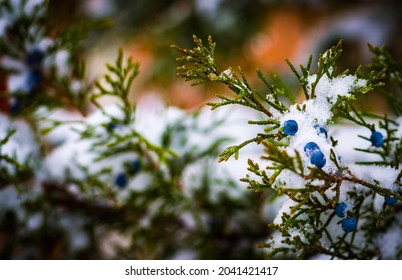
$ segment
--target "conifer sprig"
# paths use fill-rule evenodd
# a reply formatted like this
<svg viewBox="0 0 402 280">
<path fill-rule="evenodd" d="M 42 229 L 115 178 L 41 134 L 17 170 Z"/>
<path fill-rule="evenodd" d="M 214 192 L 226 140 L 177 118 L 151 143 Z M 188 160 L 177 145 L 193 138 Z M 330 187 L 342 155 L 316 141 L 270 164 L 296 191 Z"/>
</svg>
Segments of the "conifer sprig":
<svg viewBox="0 0 402 280">
<path fill-rule="evenodd" d="M 212 37 L 208 37 L 208 47 L 204 46 L 202 40 L 194 36 L 193 38 L 196 45 L 192 50 L 184 49 L 173 45 L 172 47 L 184 55 L 176 60 L 184 65 L 177 67 L 178 76 L 185 78 L 188 81 L 196 81 L 191 85 L 196 85 L 207 82 L 216 82 L 224 84 L 235 94 L 235 98 L 231 98 L 218 95 L 220 102 L 212 102 L 206 103 L 214 109 L 223 106 L 232 104 L 236 104 L 252 108 L 262 113 L 271 119 L 273 115 L 269 107 L 282 112 L 287 111 L 287 107 L 279 100 L 278 93 L 288 98 L 288 91 L 279 87 L 279 83 L 278 79 L 274 78 L 273 84 L 270 84 L 261 71 L 257 71 L 258 76 L 270 90 L 270 94 L 264 94 L 254 89 L 252 89 L 242 69 L 238 67 L 238 74 L 231 68 L 221 71 L 215 63 L 214 54 L 216 44 L 212 41 Z"/>
<path fill-rule="evenodd" d="M 383 85 L 385 70 L 378 65 L 384 66 L 384 58 L 380 63 L 375 59 L 376 67 L 366 79 L 361 79 L 360 66 L 352 76 L 345 71 L 339 75 L 336 71 L 336 62 L 342 51 L 342 41 L 318 57 L 318 66 L 315 74 L 311 71 L 312 55 L 308 60 L 306 66 L 300 65 L 300 73 L 290 61 L 286 60 L 291 70 L 299 81 L 307 101 L 299 105 L 278 82 L 279 78 L 273 75 L 273 83 L 268 82 L 262 73 L 257 69 L 257 75 L 269 90 L 268 95 L 252 89 L 243 72 L 239 69 L 240 78 L 231 68 L 223 72 L 219 71 L 213 59 L 215 45 L 209 36 L 210 49 L 203 46 L 202 41 L 194 36 L 196 47 L 191 51 L 174 46 L 174 48 L 185 55 L 177 59 L 183 65 L 178 67 L 178 75 L 188 80 L 197 80 L 195 84 L 204 83 L 208 81 L 224 83 L 235 94 L 235 98 L 218 96 L 222 101 L 207 103 L 214 109 L 228 105 L 240 105 L 248 107 L 265 114 L 266 120 L 251 120 L 248 124 L 265 126 L 264 132 L 240 144 L 229 147 L 219 155 L 219 161 L 226 161 L 233 155 L 237 159 L 241 148 L 251 143 L 263 144 L 265 149 L 261 159 L 268 163 L 266 167 L 249 160 L 248 175 L 240 180 L 248 184 L 248 188 L 258 192 L 269 189 L 275 190 L 279 196 L 285 194 L 288 198 L 288 202 L 271 226 L 279 232 L 280 238 L 274 236 L 271 241 L 260 246 L 269 248 L 269 256 L 286 253 L 295 254 L 301 257 L 307 257 L 311 254 L 318 253 L 327 254 L 335 258 L 369 258 L 375 255 L 377 248 L 365 248 L 355 244 L 356 236 L 356 224 L 364 224 L 362 231 L 367 230 L 364 226 L 375 227 L 385 218 L 385 212 L 375 213 L 373 206 L 373 197 L 378 196 L 402 201 L 401 184 L 402 170 L 391 186 L 382 184 L 379 180 L 363 177 L 359 172 L 355 173 L 355 167 L 343 163 L 335 148 L 338 141 L 331 136 L 327 142 L 329 153 L 326 161 L 330 168 L 324 169 L 325 160 L 312 166 L 306 162 L 305 153 L 309 158 L 313 153 L 307 149 L 319 149 L 316 143 L 304 144 L 304 154 L 296 149 L 288 148 L 292 143 L 291 137 L 297 132 L 297 125 L 294 131 L 285 130 L 283 120 L 280 116 L 301 116 L 306 119 L 313 110 L 330 110 L 331 114 L 324 121 L 328 124 L 339 118 L 347 119 L 359 126 L 365 127 L 372 137 L 362 136 L 373 147 L 356 149 L 360 151 L 380 155 L 381 161 L 357 162 L 358 164 L 390 166 L 398 172 L 400 164 L 401 138 L 396 136 L 399 124 L 387 116 L 380 117 L 366 114 L 356 110 L 353 104 L 358 94 L 364 94 Z M 337 215 L 346 217 L 341 221 L 337 220 L 334 210 L 344 197 L 349 197 L 352 207 L 344 214 L 338 212 Z M 346 232 L 342 235 L 335 234 L 329 229 L 340 223 Z M 383 136 L 368 117 L 377 119 L 379 128 L 387 132 Z M 292 101 L 293 107 L 288 107 L 280 100 L 283 96 Z M 367 222 L 369 213 L 377 217 L 374 223 Z M 319 133 L 323 133 L 328 138 L 326 129 L 318 127 Z M 372 238 L 369 229 L 366 238 Z M 393 69 L 398 68 L 393 64 L 388 62 Z M 381 53 L 381 50 L 373 48 L 375 52 Z M 329 87 L 323 89 L 322 82 Z M 311 126 L 317 125 L 317 118 Z M 393 73 L 393 80 L 398 80 Z"/>
<path fill-rule="evenodd" d="M 375 55 L 372 59 L 372 64 L 368 68 L 373 73 L 384 73 L 380 78 L 381 82 L 386 84 L 385 88 L 383 87 L 376 89 L 387 97 L 389 105 L 393 110 L 395 114 L 399 116 L 402 115 L 402 63 L 395 61 L 386 46 L 379 47 L 368 44 L 369 50 Z"/>
<path fill-rule="evenodd" d="M 11 137 L 17 132 L 14 128 L 13 130 L 9 130 L 6 134 L 4 138 L 0 139 L 0 189 L 10 184 L 18 187 L 21 182 L 25 182 L 32 178 L 33 174 L 33 170 L 30 168 L 28 163 L 30 159 L 29 158 L 24 162 L 19 162 L 15 155 L 10 155 L 3 152 L 3 147 L 9 142 Z"/>
<path fill-rule="evenodd" d="M 123 51 L 124 50 L 120 49 L 115 63 L 114 65 L 106 64 L 109 73 L 104 76 L 104 79 L 107 85 L 103 85 L 100 81 L 95 81 L 95 87 L 99 92 L 92 95 L 91 100 L 98 108 L 102 110 L 102 106 L 98 102 L 98 98 L 106 96 L 112 96 L 118 98 L 122 104 L 122 108 L 125 114 L 125 117 L 123 121 L 127 124 L 132 121 L 132 115 L 134 112 L 134 106 L 130 103 L 129 97 L 130 89 L 134 80 L 139 73 L 139 62 L 133 62 L 132 57 L 127 58 L 129 59 L 124 59 Z"/>
<path fill-rule="evenodd" d="M 193 49 L 186 49 L 173 45 L 172 47 L 184 55 L 176 60 L 184 65 L 177 67 L 178 75 L 188 81 L 196 81 L 191 85 L 198 85 L 207 82 L 216 82 L 224 84 L 236 95 L 232 97 L 217 95 L 220 100 L 219 102 L 208 102 L 207 105 L 211 106 L 211 110 L 228 105 L 239 105 L 250 108 L 262 113 L 267 119 L 263 121 L 250 121 L 250 124 L 262 125 L 266 126 L 265 133 L 261 133 L 256 137 L 245 141 L 238 145 L 229 147 L 219 155 L 219 161 L 226 161 L 233 156 L 237 159 L 241 148 L 251 143 L 255 143 L 259 144 L 266 139 L 281 139 L 283 135 L 269 132 L 279 129 L 280 123 L 273 116 L 273 112 L 285 113 L 288 109 L 279 97 L 282 96 L 289 100 L 294 101 L 293 97 L 286 88 L 282 87 L 280 80 L 277 76 L 272 77 L 274 82 L 270 83 L 260 70 L 257 70 L 257 75 L 262 81 L 268 89 L 268 93 L 263 93 L 258 90 L 252 88 L 243 71 L 239 66 L 238 70 L 238 74 L 231 68 L 221 71 L 215 63 L 214 54 L 216 44 L 212 40 L 212 36 L 208 37 L 208 46 L 204 46 L 203 41 L 195 36 L 193 38 L 196 45 Z"/>
<path fill-rule="evenodd" d="M 92 148 L 98 155 L 95 161 L 102 161 L 108 158 L 128 153 L 136 153 L 141 157 L 147 160 L 150 166 L 155 169 L 159 169 L 159 163 L 166 163 L 173 156 L 177 156 L 177 154 L 170 150 L 153 144 L 134 128 L 135 114 L 135 106 L 130 99 L 129 96 L 134 79 L 139 75 L 139 63 L 133 61 L 132 57 L 124 58 L 123 50 L 120 49 L 114 65 L 110 64 L 105 64 L 109 72 L 104 75 L 105 85 L 99 80 L 95 82 L 96 93 L 91 96 L 91 100 L 108 118 L 107 122 L 102 124 L 103 130 L 99 130 L 96 126 L 90 125 L 86 125 L 84 130 L 80 130 L 81 139 L 90 139 L 94 140 Z M 119 108 L 124 113 L 122 118 L 109 114 L 97 100 L 106 96 L 112 96 L 117 98 Z"/>
</svg>

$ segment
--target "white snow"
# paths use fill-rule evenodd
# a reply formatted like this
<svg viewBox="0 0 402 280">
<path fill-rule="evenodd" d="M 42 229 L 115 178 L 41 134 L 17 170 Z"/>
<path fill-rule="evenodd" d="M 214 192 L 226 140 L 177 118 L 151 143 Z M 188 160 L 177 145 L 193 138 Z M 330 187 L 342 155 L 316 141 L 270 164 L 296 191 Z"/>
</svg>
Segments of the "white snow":
<svg viewBox="0 0 402 280">
<path fill-rule="evenodd" d="M 91 16 L 98 17 L 103 17 L 108 16 L 115 11 L 115 4 L 113 1 L 109 0 L 89 0 L 85 2 L 85 9 L 87 13 Z"/>
<path fill-rule="evenodd" d="M 27 16 L 33 16 L 34 13 L 38 6 L 44 3 L 44 0 L 28 0 L 25 5 L 24 8 L 24 12 L 25 12 Z"/>
<path fill-rule="evenodd" d="M 368 148 L 371 144 L 366 140 L 358 136 L 360 135 L 368 137 L 370 136 L 370 132 L 367 128 L 352 124 L 338 124 L 330 127 L 331 135 L 338 141 L 336 148 L 341 158 L 341 160 L 344 164 L 353 163 L 359 161 L 375 161 L 380 159 L 379 155 L 369 153 L 365 153 L 360 151 L 355 150 L 355 148 Z"/>
<path fill-rule="evenodd" d="M 71 88 L 72 92 L 76 94 L 80 93 L 83 88 L 83 85 L 81 81 L 79 80 L 74 80 L 74 78 L 71 82 Z"/>
<path fill-rule="evenodd" d="M 47 37 L 42 37 L 44 38 L 38 38 L 38 40 L 37 45 L 33 46 L 29 46 L 28 50 L 36 48 L 40 50 L 45 53 L 54 45 L 54 41 L 51 39 Z"/>
<path fill-rule="evenodd" d="M 287 169 L 283 171 L 282 171 L 276 179 L 273 187 L 275 188 L 284 187 L 282 188 L 301 189 L 305 187 L 305 185 L 306 181 L 299 175 Z"/>
<path fill-rule="evenodd" d="M 16 210 L 19 206 L 21 201 L 20 196 L 18 192 L 15 188 L 11 187 L 6 188 L 0 189 L 0 214 L 2 214 L 8 210 Z"/>
<path fill-rule="evenodd" d="M 43 215 L 44 214 L 38 213 L 35 214 L 30 216 L 27 222 L 27 226 L 26 224 L 28 230 L 31 231 L 37 230 L 40 226 L 42 226 L 44 218 Z"/>
<path fill-rule="evenodd" d="M 395 183 L 397 177 L 401 169 L 395 169 L 389 166 L 379 166 L 371 165 L 369 166 L 352 164 L 348 165 L 350 172 L 358 178 L 362 178 L 367 182 L 373 184 L 377 183 L 374 181 L 378 181 L 381 187 L 395 191 L 397 191 L 397 186 Z"/>
<path fill-rule="evenodd" d="M 62 50 L 64 49 L 57 51 L 54 58 L 54 64 L 56 68 L 58 75 L 61 77 L 69 75 L 69 74 L 71 70 L 70 63 L 69 65 L 70 53 L 66 50 Z"/>
<path fill-rule="evenodd" d="M 53 127 L 53 121 L 65 122 L 65 124 L 55 127 L 51 130 L 45 135 L 43 135 L 43 139 L 48 143 L 53 146 L 57 146 L 67 141 L 75 140 L 79 138 L 79 134 L 73 129 L 78 129 L 83 127 L 82 122 L 84 121 L 84 117 L 80 113 L 66 110 L 62 109 L 50 111 L 46 108 L 42 107 L 36 111 L 36 116 L 41 120 L 39 123 L 39 129 L 43 130 Z"/>
<path fill-rule="evenodd" d="M 182 250 L 178 252 L 172 257 L 172 260 L 194 260 L 198 259 L 197 257 L 197 253 L 195 251 L 187 250 Z"/>
<path fill-rule="evenodd" d="M 218 12 L 218 10 L 219 6 L 222 1 L 223 0 L 197 0 L 196 3 L 196 9 L 200 12 L 207 14 L 214 14 Z"/>
<path fill-rule="evenodd" d="M 17 161 L 22 164 L 26 163 L 30 166 L 33 167 L 38 163 L 34 162 L 38 160 L 39 150 L 35 137 L 31 129 L 28 124 L 21 120 L 11 121 L 7 116 L 0 114 L 0 139 L 4 139 L 10 130 L 16 129 L 16 131 L 11 137 L 8 142 L 1 146 L 1 153 L 15 159 Z M 15 168 L 8 163 L 1 163 L 8 168 L 10 172 L 15 172 Z"/>
<path fill-rule="evenodd" d="M 0 12 L 0 37 L 4 36 L 5 33 L 8 26 L 12 25 L 15 20 L 16 16 L 14 12 L 15 10 L 11 12 L 5 9 L 1 9 Z M 18 2 L 20 1 L 16 1 L 14 2 Z M 13 3 L 12 1 L 11 3 Z"/>
<path fill-rule="evenodd" d="M 19 92 L 26 93 L 29 91 L 29 87 L 28 83 L 29 73 L 28 71 L 22 71 L 20 72 L 15 74 L 11 74 L 8 76 L 7 85 L 9 92 L 12 93 Z"/>
<path fill-rule="evenodd" d="M 7 27 L 8 27 L 9 23 L 8 19 L 4 18 L 0 18 L 0 37 L 2 37 L 3 36 L 5 32 Z"/>
<path fill-rule="evenodd" d="M 384 233 L 379 233 L 378 237 L 377 238 L 378 249 L 380 250 L 381 256 L 385 259 L 395 259 L 395 256 L 396 258 L 398 252 L 402 249 L 402 229 L 400 225 L 398 224 L 394 224 L 389 230 Z"/>
<path fill-rule="evenodd" d="M 11 11 L 9 11 L 5 9 L 0 10 L 0 37 L 4 35 L 6 28 L 14 23 L 19 17 L 23 16 L 23 14 L 21 14 L 21 7 L 22 1 L 20 0 L 12 0 L 14 1 L 10 1 L 11 7 Z M 34 15 L 34 12 L 38 6 L 44 2 L 44 0 L 28 0 L 23 7 L 23 12 L 25 15 L 30 17 Z M 39 11 L 39 15 L 43 15 L 43 9 Z"/>
<path fill-rule="evenodd" d="M 330 106 L 335 104 L 339 96 L 350 97 L 354 89 L 366 86 L 366 80 L 361 79 L 357 79 L 354 75 L 344 75 L 337 77 L 331 78 L 324 74 L 320 79 L 318 83 L 315 88 L 314 92 L 317 97 L 317 99 L 322 107 L 327 107 L 326 104 L 327 102 Z M 307 87 L 311 94 L 313 83 L 317 80 L 317 75 L 315 74 L 308 77 L 308 85 Z"/>
<path fill-rule="evenodd" d="M 291 199 L 288 198 L 288 199 L 284 201 L 281 208 L 278 212 L 276 217 L 275 218 L 273 222 L 274 224 L 278 224 L 278 225 L 282 223 L 282 217 L 283 213 L 290 214 L 292 213 L 291 207 L 293 207 L 297 205 L 297 203 Z"/>
<path fill-rule="evenodd" d="M 315 88 L 315 98 L 307 100 L 300 104 L 292 105 L 289 109 L 290 112 L 284 115 L 280 120 L 282 125 L 286 120 L 293 119 L 297 121 L 299 125 L 303 127 L 307 124 L 317 123 L 323 125 L 324 125 L 330 122 L 333 115 L 331 109 L 338 99 L 339 96 L 349 97 L 354 90 L 358 88 L 366 86 L 366 81 L 362 79 L 358 79 L 352 75 L 345 75 L 338 77 L 331 78 L 324 74 L 320 79 Z M 308 83 L 307 88 L 310 95 L 312 92 L 312 85 L 315 81 L 317 77 L 315 74 L 308 77 Z"/>
<path fill-rule="evenodd" d="M 9 70 L 20 71 L 24 69 L 25 69 L 25 65 L 21 61 L 10 57 L 4 56 L 0 58 L 0 64 L 5 68 Z"/>
</svg>

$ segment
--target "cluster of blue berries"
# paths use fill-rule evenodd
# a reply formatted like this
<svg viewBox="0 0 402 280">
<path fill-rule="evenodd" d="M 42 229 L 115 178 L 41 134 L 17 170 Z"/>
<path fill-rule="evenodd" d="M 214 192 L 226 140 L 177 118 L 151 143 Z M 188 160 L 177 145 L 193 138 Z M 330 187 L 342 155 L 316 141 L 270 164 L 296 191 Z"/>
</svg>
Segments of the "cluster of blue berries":
<svg viewBox="0 0 402 280">
<path fill-rule="evenodd" d="M 326 159 L 325 156 L 320 149 L 318 145 L 314 142 L 309 142 L 305 145 L 304 150 L 305 152 L 310 159 L 311 164 L 315 165 L 316 167 L 320 168 L 324 167 L 326 163 Z M 297 133 L 298 129 L 298 125 L 296 121 L 291 119 L 292 120 L 286 120 L 283 125 L 283 130 L 284 134 L 289 135 L 294 135 Z M 313 127 L 316 129 L 318 135 L 322 135 L 326 137 L 327 139 L 327 130 L 317 124 Z"/>
<path fill-rule="evenodd" d="M 342 229 L 347 233 L 355 231 L 357 227 L 357 222 L 356 218 L 349 216 L 342 220 Z M 346 203 L 342 202 L 335 204 L 335 215 L 343 219 L 346 215 L 346 211 L 347 207 Z M 393 196 L 385 196 L 384 199 L 384 203 L 387 205 L 392 205 L 396 204 L 397 200 L 397 197 Z"/>
<path fill-rule="evenodd" d="M 120 188 L 122 189 L 126 187 L 128 184 L 128 175 L 134 175 L 138 173 L 141 169 L 141 162 L 138 160 L 134 160 L 128 165 L 128 169 L 127 172 L 121 172 L 116 175 L 115 180 L 115 185 Z"/>
<path fill-rule="evenodd" d="M 355 231 L 357 227 L 357 220 L 353 217 L 346 217 L 346 218 L 342 220 L 342 227 L 343 231 L 347 232 L 347 233 Z M 341 218 L 344 218 L 346 215 L 346 211 L 347 207 L 346 203 L 342 202 L 335 204 L 335 215 Z"/>
<path fill-rule="evenodd" d="M 298 131 L 298 123 L 294 120 L 291 119 L 284 122 L 283 126 L 283 130 L 286 135 L 295 135 Z M 327 130 L 321 126 L 317 124 L 315 124 L 314 127 L 316 130 L 318 135 L 321 135 L 325 136 L 326 139 L 328 136 Z"/>
<path fill-rule="evenodd" d="M 310 159 L 311 164 L 315 165 L 316 167 L 320 168 L 324 167 L 326 163 L 326 159 L 324 154 L 321 151 L 318 145 L 314 142 L 309 142 L 305 145 L 304 150 L 306 154 Z"/>
</svg>

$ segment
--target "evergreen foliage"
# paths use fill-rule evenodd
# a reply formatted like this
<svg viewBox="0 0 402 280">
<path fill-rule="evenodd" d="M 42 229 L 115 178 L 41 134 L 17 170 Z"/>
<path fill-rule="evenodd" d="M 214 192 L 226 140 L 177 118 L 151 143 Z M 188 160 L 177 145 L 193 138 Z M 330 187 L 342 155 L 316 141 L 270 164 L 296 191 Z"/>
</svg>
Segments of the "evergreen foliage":
<svg viewBox="0 0 402 280">
<path fill-rule="evenodd" d="M 342 52 L 342 41 L 319 56 L 316 71 L 312 71 L 312 57 L 298 70 L 290 61 L 286 60 L 291 70 L 299 81 L 305 100 L 300 103 L 296 103 L 291 92 L 282 87 L 277 76 L 267 79 L 259 69 L 256 74 L 267 87 L 266 93 L 254 89 L 248 82 L 241 68 L 236 73 L 232 68 L 222 71 L 214 61 L 215 44 L 210 36 L 206 45 L 194 35 L 195 48 L 189 49 L 172 46 L 183 55 L 177 59 L 180 65 L 177 69 L 178 75 L 196 85 L 207 82 L 217 82 L 225 85 L 234 93 L 228 97 L 219 95 L 220 101 L 208 103 L 213 110 L 226 105 L 239 105 L 249 107 L 264 114 L 264 121 L 250 120 L 249 124 L 262 126 L 261 132 L 253 138 L 235 146 L 228 147 L 219 157 L 219 161 L 227 161 L 231 156 L 238 157 L 241 149 L 246 145 L 254 142 L 265 147 L 265 152 L 261 155 L 262 163 L 249 162 L 248 174 L 241 181 L 247 183 L 250 190 L 258 191 L 275 190 L 284 203 L 276 218 L 270 226 L 275 231 L 269 241 L 257 245 L 268 250 L 268 257 L 293 256 L 306 258 L 321 254 L 334 258 L 346 259 L 399 258 L 402 251 L 402 239 L 395 238 L 395 249 L 391 250 L 381 247 L 385 237 L 400 235 L 401 227 L 400 221 L 401 213 L 400 204 L 395 202 L 402 200 L 401 183 L 402 172 L 401 167 L 401 120 L 387 115 L 381 116 L 358 111 L 353 104 L 359 96 L 374 90 L 382 90 L 393 103 L 396 116 L 400 115 L 401 106 L 395 93 L 400 93 L 400 65 L 394 61 L 385 48 L 369 47 L 375 54 L 368 76 L 361 73 L 359 66 L 353 75 L 346 71 L 337 74 L 336 63 Z M 354 147 L 359 151 L 376 155 L 376 161 L 343 162 L 342 151 L 337 149 L 338 140 L 331 135 L 330 125 L 342 119 L 346 119 L 366 129 L 367 134 L 359 136 L 368 141 L 366 147 Z M 399 86 L 396 90 L 389 90 L 389 83 Z M 340 213 L 339 205 L 345 205 L 344 210 Z M 322 127 L 325 133 L 314 128 Z"/>
<path fill-rule="evenodd" d="M 88 80 L 83 62 L 80 58 L 80 40 L 85 37 L 85 26 L 71 27 L 68 31 L 47 26 L 47 1 L 6 1 L 0 3 L 0 15 L 6 20 L 4 30 L 0 30 L 0 50 L 2 77 L 7 81 L 7 89 L 1 93 L 2 103 L 6 105 L 0 116 L 0 234 L 5 237 L 0 243 L 0 256 L 5 259 L 67 259 L 86 258 L 150 259 L 187 258 L 213 259 L 240 258 L 261 258 L 261 252 L 240 244 L 253 244 L 264 235 L 261 218 L 255 214 L 261 211 L 264 203 L 254 203 L 258 195 L 243 193 L 229 175 L 216 169 L 213 157 L 230 138 L 226 136 L 211 137 L 209 142 L 193 139 L 195 134 L 213 133 L 225 121 L 215 120 L 206 125 L 202 119 L 202 112 L 186 113 L 170 107 L 158 116 L 141 116 L 129 97 L 134 82 L 139 73 L 139 64 L 119 50 L 115 63 L 106 64 L 106 74 L 95 81 Z M 113 105 L 104 105 L 105 97 L 113 99 Z"/>
</svg>

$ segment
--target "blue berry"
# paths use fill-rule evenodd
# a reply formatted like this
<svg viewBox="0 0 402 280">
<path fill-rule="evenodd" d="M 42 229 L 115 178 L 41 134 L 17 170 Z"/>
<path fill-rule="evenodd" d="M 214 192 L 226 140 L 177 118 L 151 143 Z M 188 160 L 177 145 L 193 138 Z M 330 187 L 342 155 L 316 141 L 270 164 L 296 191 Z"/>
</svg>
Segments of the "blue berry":
<svg viewBox="0 0 402 280">
<path fill-rule="evenodd" d="M 355 231 L 357 227 L 357 221 L 356 219 L 352 217 L 353 218 L 345 218 L 342 222 L 342 229 L 347 233 Z"/>
<path fill-rule="evenodd" d="M 326 159 L 324 155 L 320 150 L 313 152 L 310 159 L 310 162 L 317 167 L 320 168 L 324 167 L 326 163 Z"/>
<path fill-rule="evenodd" d="M 41 66 L 44 59 L 44 52 L 38 49 L 34 49 L 27 53 L 27 54 L 25 58 L 25 61 L 28 67 L 29 67 L 32 69 L 39 69 Z"/>
<path fill-rule="evenodd" d="M 309 142 L 305 145 L 304 149 L 305 153 L 310 157 L 313 153 L 320 150 L 319 146 L 314 142 Z"/>
<path fill-rule="evenodd" d="M 398 200 L 397 197 L 393 196 L 385 196 L 384 199 L 385 204 L 389 205 L 393 205 L 396 204 L 397 200 Z"/>
<path fill-rule="evenodd" d="M 138 160 L 134 160 L 132 163 L 131 167 L 133 172 L 136 173 L 138 173 L 141 169 L 141 162 Z"/>
<path fill-rule="evenodd" d="M 379 132 L 377 131 L 373 131 L 370 137 L 370 139 L 371 143 L 376 147 L 381 147 L 384 143 L 384 139 L 383 135 Z"/>
<path fill-rule="evenodd" d="M 42 80 L 42 76 L 41 72 L 37 70 L 29 71 L 27 83 L 28 93 L 32 95 L 36 93 L 38 90 L 40 86 L 40 84 Z"/>
<path fill-rule="evenodd" d="M 325 138 L 329 137 L 328 136 L 327 130 L 319 125 L 317 124 L 315 124 L 314 127 L 316 130 L 318 134 L 325 135 Z"/>
<path fill-rule="evenodd" d="M 289 120 L 285 121 L 283 126 L 284 130 L 284 133 L 287 135 L 295 135 L 297 133 L 298 129 L 298 125 L 296 121 L 294 120 Z"/>
<path fill-rule="evenodd" d="M 347 206 L 346 203 L 342 202 L 335 204 L 335 215 L 342 218 L 343 217 L 345 217 L 345 214 Z"/>
<path fill-rule="evenodd" d="M 123 188 L 127 186 L 128 182 L 128 178 L 127 177 L 124 173 L 121 173 L 117 175 L 115 179 L 115 183 L 119 188 Z"/>
</svg>

